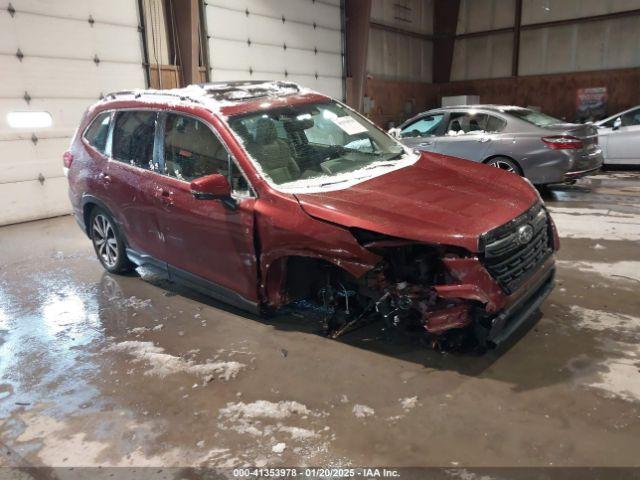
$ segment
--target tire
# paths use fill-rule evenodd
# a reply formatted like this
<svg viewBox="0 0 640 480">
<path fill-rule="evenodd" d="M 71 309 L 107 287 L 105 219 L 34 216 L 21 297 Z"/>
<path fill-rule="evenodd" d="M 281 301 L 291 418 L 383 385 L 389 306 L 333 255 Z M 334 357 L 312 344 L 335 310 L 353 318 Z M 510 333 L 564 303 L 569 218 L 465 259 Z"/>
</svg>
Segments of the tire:
<svg viewBox="0 0 640 480">
<path fill-rule="evenodd" d="M 108 272 L 113 273 L 120 274 L 129 272 L 133 270 L 135 266 L 127 257 L 124 239 L 120 233 L 114 220 L 104 209 L 97 207 L 91 211 L 89 227 L 90 235 L 97 257 L 103 266 Z"/>
<path fill-rule="evenodd" d="M 487 165 L 517 174 L 517 175 L 522 176 L 522 171 L 518 164 L 513 160 L 507 157 L 502 156 L 498 156 L 490 159 L 485 162 Z"/>
</svg>

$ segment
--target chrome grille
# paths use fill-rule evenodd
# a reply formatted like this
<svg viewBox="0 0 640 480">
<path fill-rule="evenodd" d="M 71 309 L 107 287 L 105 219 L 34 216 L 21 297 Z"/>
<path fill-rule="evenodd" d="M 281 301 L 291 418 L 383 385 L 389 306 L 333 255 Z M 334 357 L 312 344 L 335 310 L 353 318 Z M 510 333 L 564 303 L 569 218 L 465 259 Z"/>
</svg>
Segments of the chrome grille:
<svg viewBox="0 0 640 480">
<path fill-rule="evenodd" d="M 504 225 L 493 230 L 484 235 L 482 240 L 484 256 L 483 262 L 488 271 L 498 282 L 507 294 L 514 292 L 546 259 L 552 252 L 550 241 L 549 228 L 546 211 L 541 204 L 537 204 L 522 215 Z M 531 226 L 530 230 L 531 238 L 527 240 L 524 230 L 529 230 L 526 225 Z"/>
</svg>

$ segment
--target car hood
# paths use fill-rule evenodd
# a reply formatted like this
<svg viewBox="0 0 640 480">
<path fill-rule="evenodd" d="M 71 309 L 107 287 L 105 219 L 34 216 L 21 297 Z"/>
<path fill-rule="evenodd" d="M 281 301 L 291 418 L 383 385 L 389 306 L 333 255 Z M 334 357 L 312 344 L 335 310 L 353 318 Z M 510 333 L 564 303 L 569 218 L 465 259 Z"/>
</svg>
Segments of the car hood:
<svg viewBox="0 0 640 480">
<path fill-rule="evenodd" d="M 478 240 L 480 235 L 501 225 L 521 214 L 534 204 L 539 198 L 532 186 L 514 174 L 473 162 L 431 153 L 423 153 L 419 161 L 411 166 L 394 171 L 341 190 L 320 193 L 296 194 L 296 198 L 306 213 L 315 218 L 348 227 L 355 227 L 395 237 L 428 243 L 434 243 L 458 246 L 473 252 L 478 251 Z"/>
</svg>

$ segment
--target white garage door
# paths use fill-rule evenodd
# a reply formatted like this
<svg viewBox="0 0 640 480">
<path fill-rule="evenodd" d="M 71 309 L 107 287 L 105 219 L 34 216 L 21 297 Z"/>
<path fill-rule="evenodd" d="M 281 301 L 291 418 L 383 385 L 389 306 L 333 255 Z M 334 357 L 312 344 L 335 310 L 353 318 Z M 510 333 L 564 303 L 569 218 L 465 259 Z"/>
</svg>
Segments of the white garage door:
<svg viewBox="0 0 640 480">
<path fill-rule="evenodd" d="M 98 100 L 102 94 L 115 90 L 144 87 L 145 83 L 137 4 L 135 0 L 57 0 L 53 1 L 33 0 L 0 1 L 0 203 L 0 225 L 60 215 L 71 211 L 67 195 L 67 183 L 62 173 L 62 154 L 67 148 L 71 137 L 86 107 Z M 52 126 L 45 128 L 12 128 L 7 117 L 10 112 L 41 111 L 51 114 Z"/>
<path fill-rule="evenodd" d="M 343 39 L 340 0 L 207 0 L 206 15 L 212 81 L 243 80 L 289 80 L 339 99 L 344 99 L 343 74 Z"/>
</svg>

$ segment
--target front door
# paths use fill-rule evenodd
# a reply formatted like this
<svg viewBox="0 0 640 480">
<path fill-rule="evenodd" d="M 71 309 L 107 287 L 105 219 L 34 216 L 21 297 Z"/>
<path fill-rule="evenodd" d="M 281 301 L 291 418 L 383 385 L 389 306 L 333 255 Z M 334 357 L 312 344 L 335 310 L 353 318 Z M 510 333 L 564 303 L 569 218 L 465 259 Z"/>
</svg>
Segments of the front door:
<svg viewBox="0 0 640 480">
<path fill-rule="evenodd" d="M 422 151 L 436 151 L 436 136 L 441 129 L 444 117 L 444 113 L 433 113 L 424 115 L 404 126 L 400 132 L 400 137 L 403 143 L 410 148 Z"/>
<path fill-rule="evenodd" d="M 222 143 L 207 124 L 193 117 L 176 113 L 167 113 L 160 116 L 163 125 L 161 154 L 162 160 L 162 175 L 155 185 L 156 202 L 166 246 L 164 258 L 176 276 L 183 276 L 182 280 L 193 281 L 203 280 L 212 284 L 212 294 L 232 303 L 233 298 L 224 298 L 225 293 L 234 292 L 250 302 L 257 302 L 257 274 L 256 253 L 254 247 L 254 198 L 240 173 Z M 191 193 L 190 182 L 194 179 L 216 173 L 225 174 L 235 189 L 232 200 L 197 200 Z"/>
<path fill-rule="evenodd" d="M 620 120 L 615 123 L 613 128 L 599 133 L 599 135 L 607 137 L 605 142 L 606 146 L 607 163 L 640 163 L 640 108 L 626 113 L 620 117 Z"/>
</svg>

